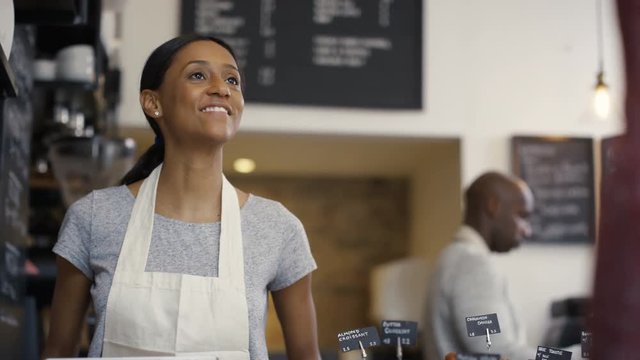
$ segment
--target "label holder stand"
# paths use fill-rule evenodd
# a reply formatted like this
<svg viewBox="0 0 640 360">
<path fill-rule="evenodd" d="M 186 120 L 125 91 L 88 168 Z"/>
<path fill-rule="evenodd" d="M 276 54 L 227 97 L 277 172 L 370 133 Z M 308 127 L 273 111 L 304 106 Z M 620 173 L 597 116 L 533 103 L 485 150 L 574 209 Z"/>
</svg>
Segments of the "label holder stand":
<svg viewBox="0 0 640 360">
<path fill-rule="evenodd" d="M 364 359 L 362 360 L 367 359 L 368 356 L 366 350 L 363 345 L 361 341 L 358 341 L 361 352 L 361 358 Z"/>
<path fill-rule="evenodd" d="M 490 335 L 489 328 L 485 328 L 486 330 L 486 343 L 487 349 L 490 349 L 492 344 L 491 341 Z"/>
<path fill-rule="evenodd" d="M 403 351 L 401 343 L 401 339 L 399 335 L 396 339 L 397 339 L 396 352 L 396 356 L 398 360 L 403 360 Z"/>
</svg>

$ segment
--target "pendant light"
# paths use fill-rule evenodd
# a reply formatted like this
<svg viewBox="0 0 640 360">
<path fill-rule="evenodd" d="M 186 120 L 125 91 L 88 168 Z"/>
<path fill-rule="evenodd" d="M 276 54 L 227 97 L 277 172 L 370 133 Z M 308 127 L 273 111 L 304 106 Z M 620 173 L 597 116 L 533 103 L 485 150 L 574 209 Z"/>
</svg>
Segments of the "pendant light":
<svg viewBox="0 0 640 360">
<path fill-rule="evenodd" d="M 611 101 L 609 93 L 609 88 L 604 79 L 604 66 L 603 43 L 602 12 L 602 0 L 595 0 L 596 2 L 597 45 L 598 59 L 598 70 L 593 101 L 594 110 L 597 116 L 602 119 L 606 119 L 608 116 L 611 109 Z"/>
</svg>

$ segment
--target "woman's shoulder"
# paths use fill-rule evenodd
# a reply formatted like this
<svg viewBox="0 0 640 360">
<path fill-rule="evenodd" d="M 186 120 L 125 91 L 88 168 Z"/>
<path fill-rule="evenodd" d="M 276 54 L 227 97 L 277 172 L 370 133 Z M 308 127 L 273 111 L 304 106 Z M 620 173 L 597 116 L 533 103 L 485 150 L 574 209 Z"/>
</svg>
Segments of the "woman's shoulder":
<svg viewBox="0 0 640 360">
<path fill-rule="evenodd" d="M 122 205 L 132 201 L 134 198 L 126 186 L 122 185 L 116 186 L 93 190 L 77 200 L 69 207 L 69 211 L 75 212 L 90 213 L 95 209 L 108 209 L 114 207 L 122 207 Z"/>
<path fill-rule="evenodd" d="M 273 226 L 285 227 L 291 229 L 298 228 L 302 228 L 302 222 L 284 205 L 281 202 L 253 194 L 250 194 L 243 208 L 242 214 L 252 220 L 259 221 L 260 223 L 269 224 Z"/>
<path fill-rule="evenodd" d="M 74 237 L 81 236 L 77 234 L 88 234 L 95 230 L 94 225 L 98 225 L 115 221 L 113 220 L 120 219 L 121 215 L 125 213 L 123 204 L 127 203 L 127 189 L 123 186 L 116 186 L 92 191 L 73 202 L 67 210 L 61 228 L 61 233 L 60 238 Z"/>
<path fill-rule="evenodd" d="M 135 199 L 128 187 L 125 185 L 117 185 L 119 186 L 114 186 L 93 190 L 91 194 L 94 198 L 94 201 L 107 202 L 118 204 L 122 204 L 123 201 L 131 201 Z"/>
<path fill-rule="evenodd" d="M 252 213 L 259 214 L 263 216 L 279 218 L 287 218 L 291 217 L 295 218 L 295 215 L 284 206 L 281 202 L 258 195 L 250 193 L 244 206 Z"/>
</svg>

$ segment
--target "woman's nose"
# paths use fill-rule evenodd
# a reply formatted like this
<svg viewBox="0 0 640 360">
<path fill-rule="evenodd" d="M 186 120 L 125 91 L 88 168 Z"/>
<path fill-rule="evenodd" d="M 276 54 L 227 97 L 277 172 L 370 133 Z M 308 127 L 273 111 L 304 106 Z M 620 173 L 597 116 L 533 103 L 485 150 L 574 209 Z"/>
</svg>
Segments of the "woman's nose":
<svg viewBox="0 0 640 360">
<path fill-rule="evenodd" d="M 209 86 L 208 90 L 208 94 L 211 95 L 216 95 L 224 97 L 226 97 L 230 96 L 230 90 L 227 83 L 222 79 L 212 79 Z"/>
</svg>

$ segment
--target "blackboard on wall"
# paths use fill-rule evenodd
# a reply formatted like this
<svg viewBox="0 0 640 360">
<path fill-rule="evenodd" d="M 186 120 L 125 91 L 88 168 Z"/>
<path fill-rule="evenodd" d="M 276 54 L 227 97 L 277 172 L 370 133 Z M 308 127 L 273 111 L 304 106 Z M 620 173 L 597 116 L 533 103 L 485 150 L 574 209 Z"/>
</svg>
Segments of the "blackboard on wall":
<svg viewBox="0 0 640 360">
<path fill-rule="evenodd" d="M 1 358 L 14 359 L 22 358 L 22 333 L 24 325 L 24 298 L 25 286 L 24 267 L 25 253 L 28 231 L 28 192 L 32 115 L 31 93 L 33 85 L 32 70 L 35 36 L 33 28 L 21 25 L 15 27 L 13 45 L 9 63 L 14 73 L 19 96 L 10 98 L 0 99 L 0 175 L 0 248 L 0 350 Z"/>
<path fill-rule="evenodd" d="M 512 164 L 514 174 L 522 178 L 532 189 L 535 199 L 535 210 L 531 217 L 532 233 L 531 241 L 539 243 L 589 243 L 594 241 L 595 225 L 594 165 L 593 148 L 593 140 L 588 138 L 530 137 L 516 136 L 512 140 Z"/>
<path fill-rule="evenodd" d="M 235 51 L 244 72 L 245 98 L 250 101 L 273 103 L 397 109 L 421 109 L 422 102 L 422 0 L 270 0 L 248 1 L 213 0 L 182 0 L 181 33 L 198 33 L 218 37 L 229 43 Z"/>
</svg>

